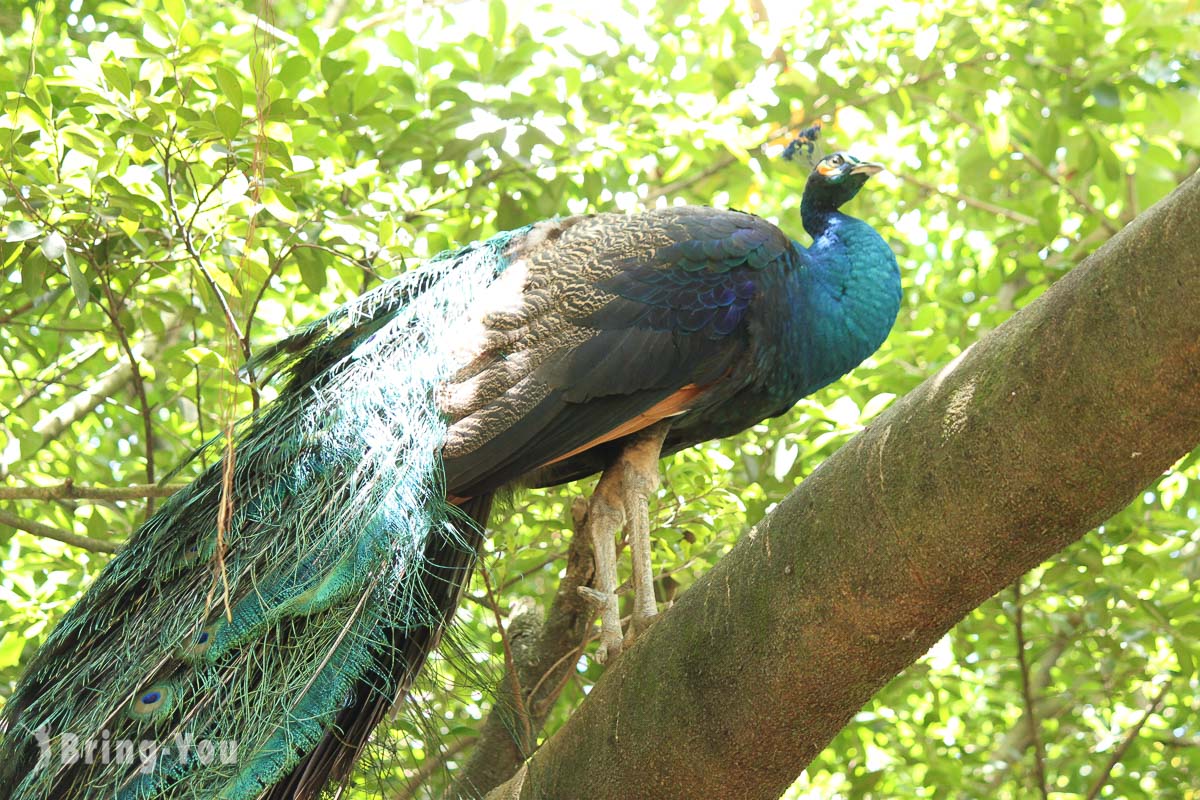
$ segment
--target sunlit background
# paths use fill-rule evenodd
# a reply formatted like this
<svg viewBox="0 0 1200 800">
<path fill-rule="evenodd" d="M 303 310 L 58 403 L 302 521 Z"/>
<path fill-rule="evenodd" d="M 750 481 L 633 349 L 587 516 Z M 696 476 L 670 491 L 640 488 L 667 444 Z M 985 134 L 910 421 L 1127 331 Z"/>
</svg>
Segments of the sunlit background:
<svg viewBox="0 0 1200 800">
<path fill-rule="evenodd" d="M 442 249 L 549 216 L 690 202 L 741 209 L 770 218 L 803 242 L 797 211 L 806 168 L 776 159 L 791 130 L 821 119 L 825 144 L 889 165 L 851 207 L 892 241 L 904 272 L 905 306 L 889 343 L 853 375 L 745 435 L 673 456 L 658 505 L 655 559 L 663 599 L 683 591 L 818 464 L 883 409 L 1034 298 L 1200 164 L 1200 19 L 1194 2 L 852 3 L 767 1 L 334 3 L 88 2 L 0 3 L 0 215 L 8 237 L 0 250 L 0 476 L 6 485 L 134 485 L 157 481 L 251 401 L 236 375 L 247 345 L 259 346 Z M 1193 454 L 1104 526 L 977 610 L 867 706 L 793 786 L 786 798 L 1028 798 L 1195 798 L 1200 781 L 1200 717 L 1195 662 L 1200 653 L 1199 475 Z M 437 797 L 463 775 L 491 705 L 503 649 L 482 585 L 474 585 L 457 618 L 461 654 L 439 664 L 363 771 L 355 797 Z M 36 647 L 108 556 L 0 525 L 0 699 L 6 696 Z M 526 494 L 494 522 L 486 559 L 502 616 L 530 602 L 548 608 L 565 567 L 570 500 L 591 484 Z M 143 517 L 145 500 L 2 500 L 6 514 L 108 543 L 123 542 Z M 182 204 L 212 286 L 184 250 L 177 222 L 167 211 L 161 141 L 175 143 Z M 541 732 L 551 736 L 602 672 L 585 650 Z M 216 292 L 230 299 L 244 342 L 227 327 Z M 67 255 L 42 247 L 51 225 L 65 237 Z M 1017 661 L 1017 596 L 1028 669 Z"/>
</svg>

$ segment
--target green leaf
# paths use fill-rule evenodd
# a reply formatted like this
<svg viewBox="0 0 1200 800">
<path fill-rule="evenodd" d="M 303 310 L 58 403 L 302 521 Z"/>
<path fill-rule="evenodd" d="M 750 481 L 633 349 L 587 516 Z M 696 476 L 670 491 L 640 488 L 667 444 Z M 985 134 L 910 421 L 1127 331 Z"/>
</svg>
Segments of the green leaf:
<svg viewBox="0 0 1200 800">
<path fill-rule="evenodd" d="M 286 60 L 280 68 L 277 75 L 278 79 L 286 86 L 290 88 L 294 94 L 296 85 L 304 78 L 310 75 L 312 71 L 312 63 L 309 58 L 301 55 L 296 55 Z"/>
<path fill-rule="evenodd" d="M 264 189 L 259 197 L 263 207 L 275 218 L 289 225 L 295 225 L 298 221 L 299 217 L 291 200 L 284 194 L 280 194 L 272 189 Z"/>
<path fill-rule="evenodd" d="M 297 34 L 297 40 L 302 50 L 311 55 L 315 55 L 319 53 L 321 47 L 319 38 L 313 28 L 308 26 L 302 26 Z"/>
<path fill-rule="evenodd" d="M 62 257 L 67 251 L 66 242 L 63 236 L 56 231 L 51 231 L 43 240 L 41 244 L 41 250 L 45 257 L 50 261 L 55 261 Z"/>
<path fill-rule="evenodd" d="M 14 220 L 9 223 L 6 233 L 5 241 L 10 242 L 19 242 L 34 238 L 40 234 L 41 230 L 37 225 L 23 220 Z"/>
<path fill-rule="evenodd" d="M 1181 637 L 1175 637 L 1172 643 L 1173 647 L 1182 675 L 1190 677 L 1196 673 L 1196 668 L 1191 648 L 1186 640 L 1180 641 Z"/>
<path fill-rule="evenodd" d="M 1073 162 L 1076 171 L 1083 173 L 1090 173 L 1095 166 L 1099 158 L 1099 147 L 1093 134 L 1089 132 L 1084 132 L 1073 153 L 1068 152 L 1068 159 Z"/>
<path fill-rule="evenodd" d="M 82 311 L 90 298 L 90 288 L 88 282 L 72 253 L 68 250 L 63 253 L 63 258 L 65 266 L 76 302 L 77 307 Z"/>
<path fill-rule="evenodd" d="M 151 11 L 147 10 L 143 14 L 144 24 L 142 30 L 144 42 L 152 47 L 164 50 L 173 46 L 173 38 L 169 32 L 169 27 L 161 17 Z"/>
<path fill-rule="evenodd" d="M 491 0 L 489 7 L 489 39 L 495 45 L 499 45 L 503 40 L 507 31 L 507 14 L 506 3 L 502 0 Z"/>
<path fill-rule="evenodd" d="M 1058 208 L 1058 198 L 1051 194 L 1043 200 L 1040 214 L 1038 215 L 1039 231 L 1046 242 L 1048 242 L 1057 236 L 1061 228 L 1061 220 Z"/>
<path fill-rule="evenodd" d="M 1169 629 L 1171 624 L 1170 619 L 1167 615 L 1154 600 L 1142 598 L 1138 598 L 1136 602 L 1157 624 Z"/>
<path fill-rule="evenodd" d="M 340 27 L 330 35 L 323 48 L 323 52 L 330 53 L 342 49 L 354 39 L 356 34 L 354 30 L 348 27 Z"/>
<path fill-rule="evenodd" d="M 20 271 L 21 275 L 21 287 L 30 297 L 34 297 L 46 288 L 43 284 L 44 278 L 48 264 L 44 257 L 35 251 L 21 261 Z M 11 258 L 5 260 L 4 267 L 8 267 L 11 261 L 15 261 L 26 249 L 26 244 L 19 243 L 14 246 Z"/>
<path fill-rule="evenodd" d="M 325 288 L 327 279 L 325 265 L 322 259 L 310 251 L 301 250 L 297 252 L 297 263 L 303 284 L 314 293 L 319 293 Z"/>
<path fill-rule="evenodd" d="M 167 14 L 178 26 L 182 25 L 186 15 L 186 10 L 184 0 L 162 0 L 163 9 Z"/>
<path fill-rule="evenodd" d="M 1035 154 L 1042 163 L 1050 164 L 1055 161 L 1057 149 L 1059 144 L 1059 129 L 1052 116 L 1050 119 L 1040 120 L 1040 131 L 1036 141 Z"/>
<path fill-rule="evenodd" d="M 232 141 L 240 132 L 242 121 L 242 114 L 229 105 L 224 104 L 216 107 L 213 111 L 214 120 L 217 128 L 227 141 Z"/>
<path fill-rule="evenodd" d="M 232 108 L 240 113 L 244 105 L 244 96 L 238 74 L 224 64 L 213 64 L 213 76 L 221 92 Z"/>
<path fill-rule="evenodd" d="M 12 667 L 18 664 L 25 645 L 25 638 L 15 630 L 8 630 L 0 640 L 0 668 Z"/>
<path fill-rule="evenodd" d="M 127 69 L 124 64 L 118 62 L 106 61 L 101 64 L 101 70 L 106 80 L 111 87 L 122 95 L 128 96 L 132 88 L 132 84 Z"/>
</svg>

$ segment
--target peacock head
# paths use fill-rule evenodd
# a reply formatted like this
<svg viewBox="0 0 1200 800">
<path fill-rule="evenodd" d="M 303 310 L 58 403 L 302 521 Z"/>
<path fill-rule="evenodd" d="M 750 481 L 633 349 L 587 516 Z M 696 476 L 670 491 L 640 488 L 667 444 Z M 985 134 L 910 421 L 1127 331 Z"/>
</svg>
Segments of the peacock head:
<svg viewBox="0 0 1200 800">
<path fill-rule="evenodd" d="M 783 151 L 782 156 L 785 160 L 792 160 L 799 154 L 804 154 L 813 168 L 806 185 L 801 205 L 806 217 L 811 217 L 815 225 L 817 216 L 823 216 L 839 208 L 854 197 L 870 177 L 883 169 L 881 165 L 861 160 L 846 152 L 836 152 L 814 160 L 821 127 L 819 122 L 799 132 Z"/>
<path fill-rule="evenodd" d="M 804 203 L 817 209 L 831 211 L 835 210 L 853 198 L 871 176 L 884 169 L 881 165 L 859 159 L 849 153 L 837 152 L 822 158 L 815 164 L 807 182 L 804 195 Z"/>
</svg>

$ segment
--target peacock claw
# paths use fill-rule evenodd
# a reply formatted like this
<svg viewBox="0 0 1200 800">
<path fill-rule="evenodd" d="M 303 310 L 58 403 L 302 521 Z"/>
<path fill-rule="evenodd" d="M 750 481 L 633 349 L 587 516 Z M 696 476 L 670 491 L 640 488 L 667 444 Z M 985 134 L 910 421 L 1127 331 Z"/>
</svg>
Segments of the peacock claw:
<svg viewBox="0 0 1200 800">
<path fill-rule="evenodd" d="M 600 643 L 596 653 L 597 662 L 603 664 L 614 659 L 654 622 L 658 612 L 654 595 L 653 576 L 650 554 L 649 498 L 659 486 L 658 460 L 669 425 L 664 420 L 632 436 L 617 458 L 603 473 L 588 505 L 583 528 L 592 539 L 596 569 L 593 587 L 582 593 L 599 603 L 601 616 Z M 622 634 L 617 594 L 616 553 L 616 535 L 623 526 L 627 530 L 632 555 L 634 599 L 631 625 L 627 635 Z"/>
<path fill-rule="evenodd" d="M 580 595 L 599 606 L 603 604 L 608 596 L 604 593 L 597 590 L 589 586 L 580 586 L 576 588 Z"/>
<path fill-rule="evenodd" d="M 633 639 L 647 631 L 660 617 L 657 608 L 654 613 L 650 614 L 634 615 L 631 621 L 630 628 L 626 636 L 625 643 L 627 647 L 633 640 Z"/>
</svg>

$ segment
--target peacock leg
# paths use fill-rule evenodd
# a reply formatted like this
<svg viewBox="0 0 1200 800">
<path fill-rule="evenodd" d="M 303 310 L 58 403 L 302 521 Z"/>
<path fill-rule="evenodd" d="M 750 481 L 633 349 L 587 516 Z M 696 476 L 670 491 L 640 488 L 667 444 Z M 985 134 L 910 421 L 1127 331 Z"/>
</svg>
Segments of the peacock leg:
<svg viewBox="0 0 1200 800">
<path fill-rule="evenodd" d="M 647 429 L 624 449 L 622 457 L 626 464 L 623 497 L 625 509 L 626 529 L 630 542 L 634 599 L 631 625 L 626 644 L 649 627 L 658 613 L 654 590 L 650 534 L 649 499 L 657 490 L 660 484 L 659 460 L 665 435 L 669 429 L 669 423 L 659 423 Z"/>
<path fill-rule="evenodd" d="M 616 547 L 615 537 L 624 522 L 624 510 L 619 489 L 620 475 L 614 465 L 603 473 L 589 502 L 584 530 L 592 541 L 595 565 L 593 587 L 580 587 L 580 592 L 600 605 L 601 619 L 600 642 L 595 659 L 602 664 L 618 655 L 622 646 L 621 622 L 617 596 Z"/>
<path fill-rule="evenodd" d="M 670 423 L 660 422 L 632 436 L 617 458 L 603 473 L 589 503 L 585 528 L 593 543 L 596 570 L 594 589 L 585 593 L 601 604 L 601 639 L 596 659 L 602 664 L 619 654 L 623 646 L 648 627 L 657 614 L 650 552 L 649 498 L 657 490 L 659 483 L 658 459 Z M 634 607 L 629 636 L 623 641 L 617 597 L 616 553 L 615 536 L 623 525 L 629 534 L 633 567 Z"/>
</svg>

